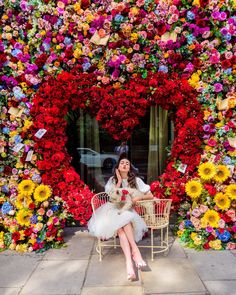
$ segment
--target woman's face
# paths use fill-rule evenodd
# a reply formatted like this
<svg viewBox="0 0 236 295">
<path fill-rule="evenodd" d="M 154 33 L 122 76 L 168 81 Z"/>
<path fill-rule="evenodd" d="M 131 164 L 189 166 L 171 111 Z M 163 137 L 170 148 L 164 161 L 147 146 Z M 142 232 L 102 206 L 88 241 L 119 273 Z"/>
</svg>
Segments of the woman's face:
<svg viewBox="0 0 236 295">
<path fill-rule="evenodd" d="M 130 161 L 127 159 L 122 159 L 119 163 L 118 170 L 121 172 L 126 172 L 128 173 L 130 169 Z"/>
</svg>

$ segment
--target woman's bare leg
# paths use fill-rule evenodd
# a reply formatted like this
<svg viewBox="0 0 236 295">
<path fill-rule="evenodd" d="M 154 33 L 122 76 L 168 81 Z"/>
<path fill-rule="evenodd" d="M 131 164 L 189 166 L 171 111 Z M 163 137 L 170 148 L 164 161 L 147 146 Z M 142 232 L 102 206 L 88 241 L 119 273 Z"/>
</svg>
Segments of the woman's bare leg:
<svg viewBox="0 0 236 295">
<path fill-rule="evenodd" d="M 142 258 L 142 256 L 136 243 L 134 237 L 133 228 L 131 224 L 132 223 L 129 223 L 123 227 L 125 233 L 130 245 L 132 250 L 132 254 L 134 259 L 137 265 L 138 264 L 146 265 Z"/>
<path fill-rule="evenodd" d="M 120 244 L 123 251 L 126 259 L 126 263 L 127 271 L 128 276 L 133 276 L 131 277 L 135 278 L 135 274 L 134 272 L 132 259 L 131 255 L 131 251 L 129 242 L 123 228 L 121 228 L 117 231 L 120 240 Z"/>
</svg>

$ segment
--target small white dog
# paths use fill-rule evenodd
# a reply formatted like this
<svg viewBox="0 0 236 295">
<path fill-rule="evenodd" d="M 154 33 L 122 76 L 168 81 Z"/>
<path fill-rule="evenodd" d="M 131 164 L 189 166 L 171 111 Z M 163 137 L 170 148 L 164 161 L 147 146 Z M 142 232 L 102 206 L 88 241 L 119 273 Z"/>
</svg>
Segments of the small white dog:
<svg viewBox="0 0 236 295">
<path fill-rule="evenodd" d="M 113 189 L 109 192 L 110 202 L 114 204 L 118 210 L 118 214 L 120 214 L 126 210 L 130 210 L 131 209 L 133 204 L 132 201 L 132 194 L 128 191 L 130 190 L 120 188 L 116 188 L 114 189 Z"/>
<path fill-rule="evenodd" d="M 131 188 L 126 188 L 124 189 L 120 188 L 117 188 L 113 189 L 109 192 L 110 202 L 115 204 L 118 210 L 119 208 L 118 214 L 120 214 L 126 210 L 130 210 L 131 209 L 133 205 L 132 198 L 137 197 L 139 197 L 141 194 L 139 190 Z M 145 208 L 145 213 L 149 215 L 152 215 L 154 210 L 152 201 L 145 201 L 144 203 L 143 201 L 141 206 Z"/>
</svg>

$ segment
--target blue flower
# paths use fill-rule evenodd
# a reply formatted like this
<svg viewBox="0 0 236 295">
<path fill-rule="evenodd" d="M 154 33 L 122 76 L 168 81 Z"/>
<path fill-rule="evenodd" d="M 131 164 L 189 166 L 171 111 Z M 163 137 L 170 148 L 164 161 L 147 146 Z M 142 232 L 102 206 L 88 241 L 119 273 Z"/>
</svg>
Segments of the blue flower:
<svg viewBox="0 0 236 295">
<path fill-rule="evenodd" d="M 16 135 L 15 137 L 14 135 L 14 141 L 16 144 L 22 142 L 22 139 L 20 135 Z"/>
<path fill-rule="evenodd" d="M 232 68 L 227 68 L 229 69 L 224 70 L 224 72 L 226 75 L 230 75 L 232 72 Z"/>
<path fill-rule="evenodd" d="M 228 41 L 230 41 L 232 37 L 230 33 L 227 33 L 227 34 L 223 36 L 223 40 L 224 39 Z"/>
<path fill-rule="evenodd" d="M 33 215 L 30 219 L 30 220 L 32 224 L 36 224 L 38 220 L 37 216 L 35 215 Z"/>
<path fill-rule="evenodd" d="M 160 66 L 159 67 L 158 72 L 161 72 L 168 73 L 168 67 L 163 65 L 162 65 Z"/>
<path fill-rule="evenodd" d="M 226 156 L 223 161 L 223 164 L 228 165 L 232 163 L 230 162 L 232 162 L 230 157 Z"/>
<path fill-rule="evenodd" d="M 2 130 L 3 134 L 9 134 L 10 130 L 8 127 L 4 127 Z"/>
<path fill-rule="evenodd" d="M 83 71 L 87 71 L 90 67 L 92 65 L 88 62 L 87 62 L 82 65 L 83 67 Z"/>
<path fill-rule="evenodd" d="M 12 210 L 13 207 L 12 206 L 9 202 L 4 202 L 2 206 L 1 210 L 3 214 L 7 214 L 10 210 Z"/>
<path fill-rule="evenodd" d="M 13 49 L 11 52 L 12 56 L 16 57 L 19 53 L 22 53 L 22 51 L 18 49 Z"/>
<path fill-rule="evenodd" d="M 64 42 L 64 44 L 68 45 L 71 44 L 71 38 L 67 37 L 65 37 Z"/>
<path fill-rule="evenodd" d="M 185 227 L 189 227 L 192 226 L 192 222 L 189 220 L 185 220 Z"/>
<path fill-rule="evenodd" d="M 53 212 L 58 211 L 59 207 L 58 205 L 53 205 L 51 209 Z"/>
<path fill-rule="evenodd" d="M 124 18 L 122 15 L 118 14 L 117 14 L 114 19 L 116 22 L 122 22 Z"/>
<path fill-rule="evenodd" d="M 195 15 L 192 11 L 188 11 L 187 14 L 187 19 L 191 20 L 195 19 Z"/>
<path fill-rule="evenodd" d="M 216 230 L 216 234 L 218 238 L 219 239 L 223 242 L 226 242 L 230 239 L 231 235 L 228 231 L 224 231 L 224 232 L 220 234 L 218 230 Z"/>
<path fill-rule="evenodd" d="M 9 191 L 9 189 L 7 185 L 4 185 L 4 187 L 3 185 L 1 189 L 3 193 L 7 194 Z"/>
</svg>

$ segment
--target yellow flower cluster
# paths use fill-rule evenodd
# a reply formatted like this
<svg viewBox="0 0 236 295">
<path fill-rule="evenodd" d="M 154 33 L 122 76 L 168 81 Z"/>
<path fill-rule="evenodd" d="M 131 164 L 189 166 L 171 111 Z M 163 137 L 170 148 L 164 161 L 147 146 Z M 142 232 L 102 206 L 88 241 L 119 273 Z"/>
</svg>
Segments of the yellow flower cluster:
<svg viewBox="0 0 236 295">
<path fill-rule="evenodd" d="M 214 198 L 214 201 L 218 208 L 220 208 L 222 210 L 227 210 L 230 206 L 231 203 L 229 197 L 226 195 L 220 192 L 221 193 L 216 194 Z"/>
<path fill-rule="evenodd" d="M 228 185 L 225 192 L 227 196 L 230 196 L 228 197 L 232 200 L 236 200 L 236 184 L 231 184 L 229 185 Z"/>
<path fill-rule="evenodd" d="M 219 213 L 214 210 L 207 210 L 201 220 L 201 224 L 203 228 L 204 227 L 210 226 L 214 228 L 218 228 L 219 224 L 218 223 L 220 219 Z"/>
<path fill-rule="evenodd" d="M 211 179 L 215 176 L 216 172 L 216 168 L 214 164 L 210 162 L 205 162 L 207 163 L 203 163 L 199 166 L 198 170 L 199 176 L 203 179 L 201 180 L 207 181 Z"/>
<path fill-rule="evenodd" d="M 192 199 L 196 199 L 201 195 L 202 191 L 202 185 L 199 181 L 195 180 L 191 180 L 187 182 L 185 186 L 185 190 L 187 195 L 191 197 Z"/>
<path fill-rule="evenodd" d="M 223 248 L 222 247 L 221 240 L 217 239 L 217 240 L 210 241 L 209 244 L 210 247 L 215 250 L 219 250 Z"/>
</svg>

